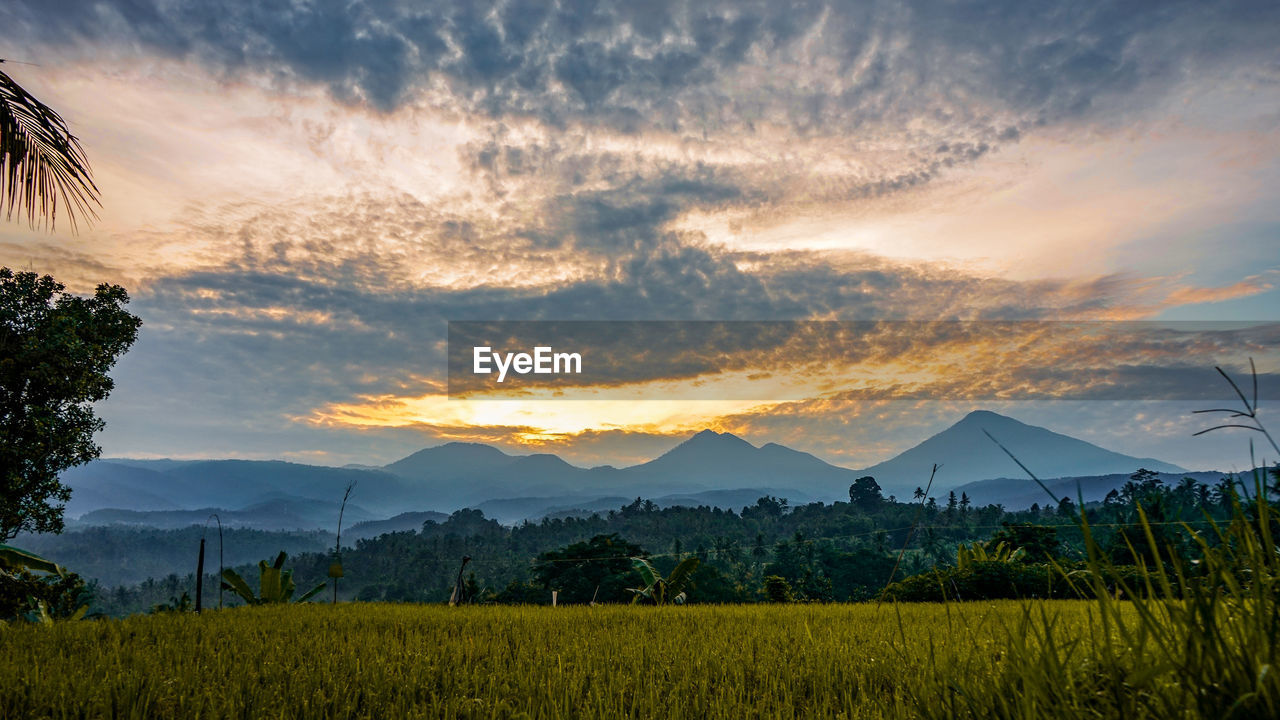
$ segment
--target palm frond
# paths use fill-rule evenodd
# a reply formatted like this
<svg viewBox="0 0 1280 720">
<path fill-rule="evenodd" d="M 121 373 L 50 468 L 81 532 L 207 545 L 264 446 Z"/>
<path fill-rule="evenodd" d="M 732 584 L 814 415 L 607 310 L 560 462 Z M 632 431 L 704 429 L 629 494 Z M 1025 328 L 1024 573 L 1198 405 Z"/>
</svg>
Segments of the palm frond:
<svg viewBox="0 0 1280 720">
<path fill-rule="evenodd" d="M 295 602 L 302 603 L 306 602 L 323 590 L 326 586 L 326 583 L 322 582 L 305 593 Z"/>
<path fill-rule="evenodd" d="M 222 574 L 222 588 L 234 592 L 244 600 L 247 604 L 254 604 L 258 601 L 252 590 L 244 579 L 234 570 L 230 568 L 225 568 Z"/>
<path fill-rule="evenodd" d="M 20 217 L 24 216 L 33 228 L 45 225 L 51 230 L 55 228 L 58 211 L 63 209 L 74 231 L 78 215 L 97 218 L 92 205 L 100 205 L 98 189 L 92 179 L 88 161 L 80 144 L 59 114 L 35 98 L 4 72 L 0 72 L 0 210 L 11 220 L 15 213 Z"/>
<path fill-rule="evenodd" d="M 31 552 L 7 545 L 0 544 L 0 570 L 7 571 L 16 571 L 24 569 L 55 574 L 62 576 L 66 576 L 66 570 L 60 566 Z"/>
<path fill-rule="evenodd" d="M 667 583 L 673 592 L 683 595 L 683 589 L 693 572 L 697 569 L 700 564 L 700 560 L 694 556 L 683 560 L 671 573 L 667 579 Z"/>
</svg>

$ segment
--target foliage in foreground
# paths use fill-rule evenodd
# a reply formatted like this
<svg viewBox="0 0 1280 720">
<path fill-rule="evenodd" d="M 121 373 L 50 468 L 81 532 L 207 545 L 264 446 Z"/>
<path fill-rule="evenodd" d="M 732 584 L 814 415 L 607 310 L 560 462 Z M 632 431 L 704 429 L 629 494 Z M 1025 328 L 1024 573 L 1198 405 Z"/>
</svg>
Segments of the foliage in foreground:
<svg viewBox="0 0 1280 720">
<path fill-rule="evenodd" d="M 1250 718 L 1280 716 L 1280 677 L 1276 676 L 1280 561 L 1272 535 L 1273 511 L 1263 502 L 1235 506 L 1231 522 L 1198 535 L 1198 562 L 1143 566 L 1126 579 L 1093 542 L 1086 574 L 1061 566 L 1054 570 L 1094 600 L 1030 600 L 965 603 L 666 607 L 445 607 L 372 604 L 250 607 L 196 615 L 178 612 L 116 621 L 6 627 L 0 649 L 0 716 L 226 717 L 269 713 L 318 718 L 427 717 L 650 717 L 657 706 L 671 718 L 838 717 L 1013 718 L 1017 717 Z M 334 652 L 295 652 L 298 646 L 339 639 Z M 969 559 L 968 570 L 1003 561 Z"/>
<path fill-rule="evenodd" d="M 1090 557 L 1085 572 L 1058 571 L 1095 600 L 1089 604 L 1088 625 L 1083 633 L 1041 603 L 1023 603 L 1020 621 L 1004 636 L 1008 659 L 993 665 L 971 656 L 963 665 L 933 663 L 930 684 L 914 700 L 925 717 L 1013 718 L 1017 717 L 1232 718 L 1280 717 L 1280 676 L 1274 670 L 1280 660 L 1280 558 L 1273 536 L 1275 516 L 1267 501 L 1265 478 L 1257 474 L 1253 502 L 1235 505 L 1230 522 L 1191 535 L 1198 547 L 1195 561 L 1185 561 L 1178 553 L 1167 553 L 1166 561 L 1138 567 L 1136 576 L 1107 585 L 1106 578 L 1118 569 L 1093 540 L 1084 523 Z M 1159 547 L 1151 524 L 1143 516 L 1141 525 L 1150 547 Z"/>
<path fill-rule="evenodd" d="M 63 618 L 80 618 L 87 615 L 93 592 L 79 576 L 32 552 L 0 543 L 0 622 L 18 619 L 47 622 Z"/>
<path fill-rule="evenodd" d="M 1123 573 L 1083 524 L 1090 556 L 1083 569 L 1060 563 L 1051 570 L 1085 599 L 909 604 L 639 607 L 446 607 L 356 604 L 334 606 L 264 606 L 194 614 L 166 613 L 117 621 L 0 627 L 0 716 L 105 716 L 158 717 L 279 715 L 301 717 L 650 717 L 658 706 L 672 718 L 807 717 L 995 717 L 1251 718 L 1280 716 L 1280 677 L 1275 672 L 1280 625 L 1280 560 L 1272 534 L 1276 522 L 1259 478 L 1252 501 L 1234 504 L 1229 521 L 1189 535 L 1195 543 L 1194 561 L 1160 552 L 1156 534 L 1140 511 L 1140 524 L 1158 562 Z M 1043 564 L 972 555 L 959 570 L 974 572 L 993 563 L 1051 577 Z M 579 556 L 558 564 L 587 570 Z M 298 647 L 330 647 L 326 652 L 295 652 Z"/>
</svg>

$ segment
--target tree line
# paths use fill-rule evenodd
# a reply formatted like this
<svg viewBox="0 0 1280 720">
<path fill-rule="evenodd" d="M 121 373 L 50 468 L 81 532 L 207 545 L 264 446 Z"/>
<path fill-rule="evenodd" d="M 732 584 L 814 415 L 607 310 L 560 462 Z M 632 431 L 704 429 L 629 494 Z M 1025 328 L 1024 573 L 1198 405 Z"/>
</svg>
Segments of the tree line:
<svg viewBox="0 0 1280 720">
<path fill-rule="evenodd" d="M 1051 562 L 1084 562 L 1085 553 L 1077 502 L 1067 499 L 1012 511 L 997 504 L 976 506 L 961 494 L 891 500 L 855 482 L 848 502 L 793 505 L 771 495 L 737 511 L 710 507 L 665 507 L 640 498 L 611 512 L 551 517 L 507 527 L 473 509 L 459 510 L 442 522 L 427 521 L 418 531 L 393 532 L 343 548 L 342 601 L 447 602 L 454 596 L 463 557 L 468 558 L 457 598 L 475 603 L 550 604 L 555 590 L 558 604 L 630 602 L 638 578 L 632 558 L 647 558 L 658 573 L 667 574 L 687 557 L 700 561 L 688 582 L 689 603 L 840 602 L 878 598 L 891 583 L 898 599 L 936 599 L 937 593 L 918 590 L 942 579 L 959 589 L 977 583 L 964 596 L 1015 596 L 1039 582 Z M 1142 468 L 1102 502 L 1086 503 L 1084 515 L 1097 541 L 1116 565 L 1128 567 L 1194 551 L 1182 523 L 1201 530 L 1209 518 L 1229 518 L 1233 502 L 1249 501 L 1231 476 L 1209 486 L 1188 478 L 1173 486 Z M 137 612 L 171 599 L 193 586 L 194 576 L 172 576 L 100 592 L 95 607 L 110 614 Z M 335 552 L 302 551 L 292 560 L 299 587 L 325 581 Z M 182 531 L 149 531 L 145 542 L 163 544 L 163 535 Z M 972 577 L 975 572 L 994 573 L 995 580 Z M 1149 531 L 1140 527 L 1141 513 L 1147 516 Z"/>
</svg>

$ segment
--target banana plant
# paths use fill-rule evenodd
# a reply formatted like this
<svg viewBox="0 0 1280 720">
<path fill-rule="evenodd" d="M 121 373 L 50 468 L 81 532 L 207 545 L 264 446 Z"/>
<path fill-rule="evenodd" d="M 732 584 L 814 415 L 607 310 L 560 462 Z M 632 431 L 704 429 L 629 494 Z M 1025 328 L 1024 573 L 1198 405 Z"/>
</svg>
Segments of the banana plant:
<svg viewBox="0 0 1280 720">
<path fill-rule="evenodd" d="M 691 557 L 684 560 L 665 578 L 644 558 L 632 557 L 632 561 L 635 569 L 640 575 L 646 587 L 640 588 L 627 588 L 633 595 L 633 604 L 644 601 L 657 605 L 663 605 L 669 602 L 677 605 L 685 603 L 687 596 L 685 587 L 690 577 L 700 563 L 699 559 Z"/>
<path fill-rule="evenodd" d="M 0 570 L 11 573 L 26 570 L 55 574 L 61 577 L 66 575 L 65 568 L 30 552 L 11 546 L 0 544 Z"/>
<path fill-rule="evenodd" d="M 321 583 L 307 592 L 295 601 L 291 600 L 296 588 L 292 576 L 293 570 L 282 570 L 288 555 L 282 550 L 270 566 L 265 560 L 259 562 L 260 579 L 259 594 L 255 596 L 247 582 L 233 569 L 225 569 L 222 574 L 222 588 L 233 592 L 241 597 L 247 604 L 256 605 L 278 603 L 305 602 L 326 588 L 326 583 Z"/>
<path fill-rule="evenodd" d="M 82 605 L 71 615 L 60 619 L 51 614 L 47 603 L 42 600 L 37 603 L 37 609 L 30 614 L 27 619 L 32 622 L 44 625 L 52 625 L 56 622 L 65 621 L 78 621 L 84 619 L 89 609 L 89 605 Z"/>
<path fill-rule="evenodd" d="M 957 550 L 957 568 L 964 569 L 970 567 L 973 562 L 980 561 L 1015 562 L 1020 561 L 1027 555 L 1023 548 L 1012 548 L 1003 541 L 997 542 L 994 546 L 990 546 L 986 543 L 976 541 L 970 545 L 959 544 Z"/>
<path fill-rule="evenodd" d="M 69 573 L 65 568 L 35 554 L 12 546 L 0 544 L 0 572 L 17 574 L 25 570 L 46 573 L 67 579 Z M 43 600 L 38 600 L 34 610 L 23 616 L 27 621 L 43 624 L 51 624 L 57 620 L 79 620 L 85 617 L 89 609 L 87 604 L 81 606 L 71 614 L 60 618 L 51 613 L 49 605 Z"/>
</svg>

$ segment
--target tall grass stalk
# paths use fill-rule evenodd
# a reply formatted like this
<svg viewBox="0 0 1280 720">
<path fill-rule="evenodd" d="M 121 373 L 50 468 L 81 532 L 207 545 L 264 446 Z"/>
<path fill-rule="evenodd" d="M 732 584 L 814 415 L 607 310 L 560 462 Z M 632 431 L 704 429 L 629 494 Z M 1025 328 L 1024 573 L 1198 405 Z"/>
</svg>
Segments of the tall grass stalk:
<svg viewBox="0 0 1280 720">
<path fill-rule="evenodd" d="M 989 657 L 970 656 L 967 667 L 937 665 L 913 695 L 914 710 L 925 718 L 1103 717 L 1146 718 L 1280 718 L 1280 603 L 1280 559 L 1275 542 L 1276 511 L 1270 506 L 1266 470 L 1255 467 L 1251 477 L 1254 492 L 1243 501 L 1233 496 L 1230 518 L 1220 523 L 1205 513 L 1207 530 L 1197 531 L 1184 522 L 1181 529 L 1194 541 L 1190 560 L 1165 547 L 1152 563 L 1139 560 L 1137 579 L 1126 582 L 1093 534 L 1084 505 L 1080 503 L 1080 526 L 1088 559 L 1086 569 L 1068 572 L 1061 564 L 1055 567 L 1083 595 L 1094 598 L 1087 612 L 1088 632 L 1081 632 L 1078 623 L 1066 628 L 1048 604 L 1026 601 L 1016 621 L 1007 622 L 1000 633 L 1005 652 Z M 1239 415 L 1252 421 L 1247 427 L 1271 438 L 1257 418 L 1256 391 L 1252 402 L 1227 378 L 1247 407 Z M 1149 548 L 1158 548 L 1150 520 L 1139 505 L 1137 518 Z"/>
</svg>

